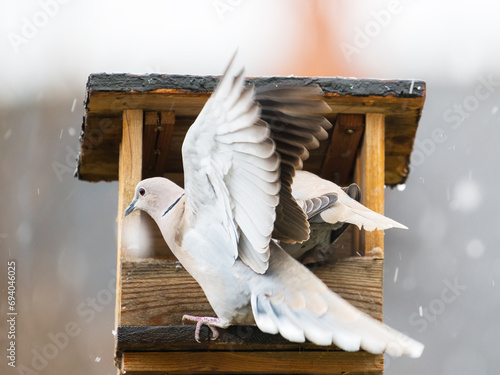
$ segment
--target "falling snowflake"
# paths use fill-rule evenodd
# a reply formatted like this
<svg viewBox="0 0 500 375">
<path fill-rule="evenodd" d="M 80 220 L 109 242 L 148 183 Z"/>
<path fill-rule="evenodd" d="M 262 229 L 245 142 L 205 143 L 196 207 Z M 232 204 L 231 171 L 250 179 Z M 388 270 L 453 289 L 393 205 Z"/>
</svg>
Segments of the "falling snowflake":
<svg viewBox="0 0 500 375">
<path fill-rule="evenodd" d="M 460 181 L 453 187 L 452 194 L 452 198 L 450 204 L 451 209 L 465 212 L 469 212 L 474 210 L 481 204 L 482 200 L 482 195 L 481 190 L 479 184 L 475 181 L 471 179 L 465 179 Z"/>
<path fill-rule="evenodd" d="M 480 239 L 471 239 L 466 246 L 466 254 L 471 258 L 479 258 L 483 255 L 485 251 L 485 247 L 483 243 Z"/>
</svg>

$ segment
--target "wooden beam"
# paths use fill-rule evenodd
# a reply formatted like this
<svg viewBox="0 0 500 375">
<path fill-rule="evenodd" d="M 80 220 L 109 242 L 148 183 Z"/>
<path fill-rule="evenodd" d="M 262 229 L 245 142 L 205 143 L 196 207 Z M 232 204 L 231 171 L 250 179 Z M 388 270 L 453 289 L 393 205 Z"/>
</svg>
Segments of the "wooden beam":
<svg viewBox="0 0 500 375">
<path fill-rule="evenodd" d="M 155 176 L 155 167 L 157 156 L 156 149 L 156 145 L 157 135 L 159 124 L 159 119 L 158 112 L 150 111 L 145 112 L 144 124 L 143 139 L 143 153 L 142 176 L 143 179 Z"/>
<path fill-rule="evenodd" d="M 163 325 L 174 326 L 182 323 L 182 315 L 187 314 L 199 316 L 215 316 L 200 286 L 179 263 L 156 259 L 138 259 L 134 260 L 122 260 L 121 276 L 122 294 L 121 326 L 156 326 Z M 330 288 L 358 308 L 380 320 L 382 319 L 382 289 L 383 263 L 381 259 L 362 257 L 354 257 L 339 260 L 321 265 L 314 265 L 309 268 Z"/>
<path fill-rule="evenodd" d="M 175 122 L 175 111 L 162 111 L 160 117 L 160 124 L 156 146 L 157 157 L 155 169 L 155 173 L 158 177 L 165 173 L 168 161 L 168 157 L 173 134 L 174 130 Z"/>
<path fill-rule="evenodd" d="M 358 148 L 363 132 L 365 120 L 364 115 L 356 114 L 339 114 L 336 120 L 328 149 L 322 166 L 321 177 L 342 185 L 349 183 L 349 177 L 353 169 Z"/>
<path fill-rule="evenodd" d="M 142 177 L 142 164 L 143 110 L 125 110 L 123 113 L 123 134 L 120 147 L 119 166 L 118 218 L 117 219 L 118 224 L 117 275 L 117 286 L 115 316 L 115 322 L 117 326 L 120 325 L 121 299 L 121 289 L 122 259 L 129 259 L 129 251 L 124 236 L 128 228 L 137 227 L 140 223 L 140 216 L 139 212 L 135 212 L 125 219 L 124 216 L 126 209 L 134 197 L 135 187 Z"/>
<path fill-rule="evenodd" d="M 376 113 L 368 113 L 366 116 L 366 122 L 364 134 L 360 150 L 356 161 L 355 178 L 355 182 L 360 186 L 362 194 L 361 201 L 365 206 L 378 213 L 384 214 L 384 194 L 385 172 L 385 115 Z M 359 252 L 363 255 L 368 254 L 372 249 L 379 247 L 383 252 L 383 231 L 375 231 L 371 232 L 361 231 L 359 245 Z"/>
<path fill-rule="evenodd" d="M 249 352 L 179 352 L 127 352 L 123 353 L 121 372 L 129 374 L 184 374 L 195 373 L 228 374 L 240 373 L 251 374 L 357 374 L 383 374 L 383 355 L 375 355 L 364 352 L 357 352 L 353 353 L 338 351 L 319 352 L 315 351 L 306 351 L 298 352 L 294 351 L 276 352 L 257 351 Z"/>
<path fill-rule="evenodd" d="M 318 346 L 309 342 L 303 343 L 294 343 L 287 340 L 278 334 L 269 334 L 261 332 L 255 325 L 231 326 L 226 329 L 218 329 L 219 333 L 217 340 L 211 340 L 211 332 L 207 326 L 202 326 L 200 333 L 200 342 L 195 342 L 195 325 L 177 325 L 175 326 L 119 326 L 117 330 L 117 352 L 119 357 L 123 352 L 142 351 L 158 352 L 163 351 L 205 351 L 224 350 L 228 351 L 271 350 L 299 350 L 306 349 L 319 350 Z M 341 350 L 333 345 L 327 350 Z M 320 349 L 328 349 L 324 347 Z"/>
</svg>

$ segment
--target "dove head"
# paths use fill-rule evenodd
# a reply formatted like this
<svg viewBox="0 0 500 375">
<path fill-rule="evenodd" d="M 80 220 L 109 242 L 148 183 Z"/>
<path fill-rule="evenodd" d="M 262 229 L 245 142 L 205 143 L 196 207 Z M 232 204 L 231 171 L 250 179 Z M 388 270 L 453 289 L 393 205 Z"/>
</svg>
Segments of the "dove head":
<svg viewBox="0 0 500 375">
<path fill-rule="evenodd" d="M 146 179 L 137 184 L 134 198 L 128 207 L 125 212 L 125 217 L 137 209 L 147 212 L 153 219 L 158 220 L 170 210 L 179 200 L 183 196 L 184 190 L 173 182 L 167 179 L 159 177 L 152 178 Z"/>
</svg>

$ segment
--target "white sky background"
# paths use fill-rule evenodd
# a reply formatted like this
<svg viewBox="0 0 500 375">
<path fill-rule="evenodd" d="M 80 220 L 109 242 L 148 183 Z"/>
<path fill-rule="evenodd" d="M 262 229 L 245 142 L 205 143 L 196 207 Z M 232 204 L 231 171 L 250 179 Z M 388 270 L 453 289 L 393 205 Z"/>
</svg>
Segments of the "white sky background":
<svg viewBox="0 0 500 375">
<path fill-rule="evenodd" d="M 292 66 L 297 54 L 296 42 L 309 31 L 303 21 L 303 1 L 245 1 L 237 0 L 203 1 L 95 1 L 61 0 L 61 4 L 55 0 L 25 1 L 3 0 L 0 7 L 0 99 L 3 105 L 38 98 L 46 91 L 55 88 L 64 91 L 76 87 L 83 89 L 88 74 L 95 72 L 111 72 L 203 74 L 220 74 L 237 45 L 247 66 L 247 75 L 295 74 Z M 387 24 L 373 30 L 368 44 L 346 62 L 348 75 L 390 78 L 417 78 L 439 82 L 468 83 L 484 71 L 492 72 L 500 70 L 500 49 L 498 45 L 500 3 L 489 1 L 426 1 L 401 1 Z M 340 41 L 354 46 L 358 30 L 365 30 L 374 19 L 374 13 L 389 9 L 389 1 L 359 1 L 323 2 L 321 12 L 332 17 L 330 31 Z M 24 30 L 27 20 L 35 25 L 36 30 L 32 36 Z M 26 39 L 16 47 L 12 41 L 13 33 Z M 324 54 L 340 52 L 337 44 L 324 49 Z M 43 10 L 42 3 L 57 3 L 57 7 Z"/>
<path fill-rule="evenodd" d="M 285 38 L 275 33 L 276 23 L 293 23 L 293 12 L 289 12 L 282 6 L 263 5 L 251 7 L 244 1 L 219 17 L 211 1 L 144 1 L 139 3 L 134 1 L 106 2 L 74 0 L 60 6 L 58 11 L 28 43 L 20 45 L 16 53 L 8 37 L 11 32 L 20 35 L 25 18 L 31 20 L 41 8 L 37 1 L 27 2 L 23 5 L 16 1 L 3 2 L 0 11 L 0 45 L 2 60 L 0 74 L 2 99 L 8 101 L 33 96 L 49 87 L 78 84 L 83 89 L 87 76 L 94 72 L 110 72 L 202 74 L 221 74 L 229 57 L 238 45 L 248 67 L 246 73 L 256 75 L 271 72 L 281 59 L 286 58 L 286 51 L 291 50 L 289 37 L 294 35 L 288 32 Z M 279 45 L 280 54 L 271 59 L 274 43 Z"/>
<path fill-rule="evenodd" d="M 356 66 L 376 77 L 393 78 L 421 78 L 432 82 L 466 84 L 476 79 L 476 75 L 486 72 L 500 72 L 500 45 L 498 41 L 500 34 L 500 23 L 497 18 L 500 13 L 500 3 L 486 0 L 474 1 L 437 1 L 421 0 L 419 1 L 400 1 L 402 11 L 394 16 L 389 23 L 358 58 L 354 60 Z M 346 41 L 353 40 L 353 29 L 357 27 L 364 29 L 373 16 L 366 8 L 376 11 L 388 8 L 388 1 L 352 1 L 348 12 L 349 20 L 338 29 Z M 361 9 L 360 4 L 364 5 Z"/>
</svg>

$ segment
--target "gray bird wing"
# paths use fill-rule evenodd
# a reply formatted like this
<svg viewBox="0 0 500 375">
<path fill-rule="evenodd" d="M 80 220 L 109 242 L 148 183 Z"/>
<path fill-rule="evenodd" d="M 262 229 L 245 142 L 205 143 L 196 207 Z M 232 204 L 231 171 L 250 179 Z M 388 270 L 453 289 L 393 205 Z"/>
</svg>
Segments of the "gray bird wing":
<svg viewBox="0 0 500 375">
<path fill-rule="evenodd" d="M 268 123 L 271 131 L 270 136 L 276 145 L 276 150 L 280 156 L 281 161 L 280 170 L 280 178 L 281 186 L 279 203 L 276 209 L 276 218 L 272 237 L 286 243 L 294 243 L 306 241 L 309 236 L 309 226 L 306 215 L 293 197 L 291 185 L 296 171 L 302 169 L 303 163 L 309 156 L 309 150 L 319 147 L 319 141 L 329 138 L 326 130 L 331 128 L 332 124 L 320 113 L 326 113 L 332 111 L 322 99 L 322 90 L 317 86 L 298 87 L 290 86 L 265 86 L 257 89 L 255 99 L 261 106 L 261 119 Z"/>
<path fill-rule="evenodd" d="M 327 120 L 313 123 L 318 117 L 308 113 L 329 109 L 325 103 L 318 99 L 318 88 L 262 88 L 257 91 L 251 86 L 244 87 L 244 69 L 233 58 L 218 86 L 187 133 L 182 148 L 185 184 L 185 207 L 189 222 L 194 222 L 203 211 L 221 221 L 229 239 L 230 245 L 221 247 L 221 251 L 227 251 L 235 259 L 239 257 L 256 272 L 264 273 L 268 266 L 270 241 L 273 235 L 283 240 L 293 242 L 306 240 L 309 232 L 307 218 L 291 195 L 291 182 L 296 168 L 302 167 L 302 161 L 307 155 L 307 149 L 318 145 L 318 140 L 328 137 L 325 128 L 330 124 Z M 305 97 L 303 105 L 298 98 Z"/>
<path fill-rule="evenodd" d="M 329 223 L 340 228 L 340 224 L 346 223 L 353 224 L 368 231 L 389 229 L 390 228 L 400 228 L 407 229 L 407 227 L 389 218 L 375 212 L 369 209 L 357 201 L 358 192 L 355 186 L 350 187 L 345 191 L 333 182 L 321 178 L 309 172 L 303 171 L 297 171 L 292 188 L 292 193 L 299 204 L 303 206 L 307 202 L 323 196 L 331 194 L 336 194 L 338 198 L 335 202 L 328 207 L 324 207 L 317 215 L 312 218 L 312 221 Z"/>
</svg>

